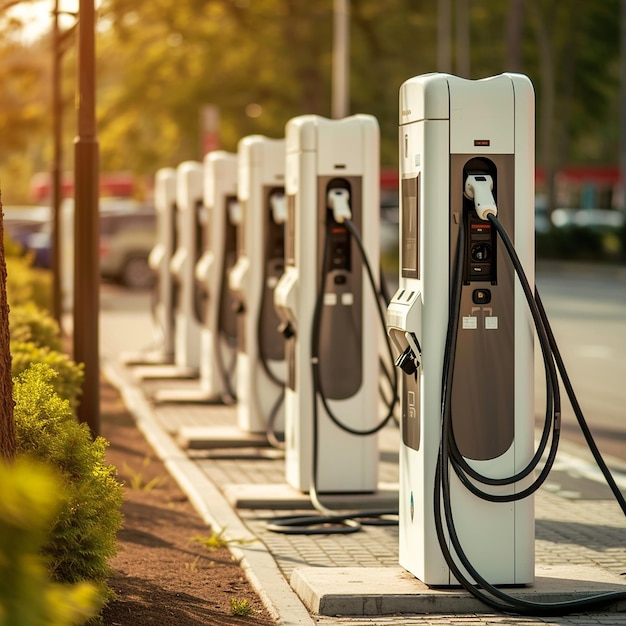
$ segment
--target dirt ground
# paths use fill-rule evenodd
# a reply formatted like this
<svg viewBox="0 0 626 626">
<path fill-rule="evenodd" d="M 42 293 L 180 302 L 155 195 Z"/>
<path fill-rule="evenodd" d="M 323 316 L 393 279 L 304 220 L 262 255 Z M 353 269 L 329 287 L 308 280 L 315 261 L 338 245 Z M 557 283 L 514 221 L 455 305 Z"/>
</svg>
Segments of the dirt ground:
<svg viewBox="0 0 626 626">
<path fill-rule="evenodd" d="M 219 547 L 213 552 L 196 539 L 212 537 L 211 530 L 198 515 L 136 427 L 116 389 L 104 381 L 101 388 L 101 434 L 111 443 L 107 453 L 107 461 L 118 468 L 119 480 L 125 484 L 124 521 L 119 536 L 119 552 L 110 563 L 115 573 L 108 583 L 117 596 L 103 611 L 103 626 L 143 626 L 151 624 L 185 626 L 224 626 L 250 624 L 261 626 L 275 624 L 227 547 Z M 242 611 L 245 615 L 234 615 L 233 604 Z"/>
</svg>

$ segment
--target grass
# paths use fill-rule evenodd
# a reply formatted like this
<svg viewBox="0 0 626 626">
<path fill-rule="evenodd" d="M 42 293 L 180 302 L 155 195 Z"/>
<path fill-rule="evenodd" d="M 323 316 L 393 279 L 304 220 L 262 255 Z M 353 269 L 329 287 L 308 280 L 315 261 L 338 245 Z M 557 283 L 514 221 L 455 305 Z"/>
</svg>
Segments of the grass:
<svg viewBox="0 0 626 626">
<path fill-rule="evenodd" d="M 142 463 L 142 469 L 136 470 L 125 462 L 123 466 L 123 471 L 129 478 L 127 485 L 131 490 L 148 492 L 159 487 L 167 481 L 167 477 L 162 475 L 156 476 L 150 480 L 146 480 L 145 475 L 143 471 L 149 466 L 152 461 L 149 457 L 145 457 Z"/>
<path fill-rule="evenodd" d="M 243 599 L 231 598 L 230 602 L 231 604 L 231 611 L 232 615 L 237 616 L 247 616 L 251 614 L 254 610 L 252 606 L 247 599 Z"/>
<path fill-rule="evenodd" d="M 204 546 L 211 552 L 224 547 L 228 548 L 233 545 L 243 545 L 251 543 L 257 540 L 256 538 L 246 539 L 227 539 L 224 535 L 226 527 L 218 532 L 212 532 L 212 534 L 208 536 L 196 536 L 191 539 L 194 541 L 200 543 Z"/>
</svg>

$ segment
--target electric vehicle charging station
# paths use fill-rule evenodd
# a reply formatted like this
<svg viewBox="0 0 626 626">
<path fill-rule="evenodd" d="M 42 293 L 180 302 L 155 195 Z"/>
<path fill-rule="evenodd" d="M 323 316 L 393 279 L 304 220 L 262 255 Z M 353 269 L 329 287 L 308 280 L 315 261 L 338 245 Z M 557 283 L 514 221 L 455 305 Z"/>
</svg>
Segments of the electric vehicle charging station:
<svg viewBox="0 0 626 626">
<path fill-rule="evenodd" d="M 195 266 L 195 276 L 207 299 L 206 315 L 201 332 L 201 350 L 200 373 L 201 396 L 209 400 L 223 400 L 234 401 L 234 392 L 231 387 L 234 380 L 234 367 L 236 355 L 236 320 L 233 314 L 234 302 L 228 286 L 228 275 L 236 260 L 236 223 L 239 219 L 237 196 L 237 155 L 223 151 L 213 151 L 206 155 L 204 161 L 204 203 L 206 214 L 204 241 L 204 252 Z"/>
<path fill-rule="evenodd" d="M 266 433 L 271 421 L 274 432 L 281 432 L 284 426 L 282 399 L 285 374 L 284 338 L 278 331 L 279 321 L 273 306 L 273 290 L 284 269 L 284 225 L 286 214 L 284 195 L 285 139 L 273 139 L 259 135 L 252 135 L 240 139 L 238 146 L 238 184 L 237 191 L 240 213 L 237 231 L 237 260 L 229 275 L 229 286 L 236 302 L 237 320 L 237 421 L 240 430 L 252 434 Z"/>
<path fill-rule="evenodd" d="M 200 359 L 200 335 L 202 324 L 201 306 L 196 296 L 194 281 L 194 269 L 202 243 L 202 222 L 204 213 L 203 200 L 203 170 L 201 162 L 187 161 L 180 164 L 177 169 L 177 219 L 178 245 L 170 264 L 172 273 L 175 277 L 177 293 L 175 315 L 175 364 L 182 369 L 198 371 Z"/>
<path fill-rule="evenodd" d="M 202 324 L 202 303 L 198 301 L 194 280 L 194 269 L 201 243 L 202 222 L 204 218 L 203 195 L 203 172 L 201 163 L 194 161 L 184 161 L 176 169 L 176 204 L 175 229 L 176 249 L 170 261 L 169 270 L 173 278 L 174 330 L 174 364 L 169 368 L 156 368 L 139 372 L 139 377 L 148 378 L 197 378 L 199 374 L 200 352 L 200 335 Z M 170 391 L 165 389 L 157 392 L 154 397 L 159 401 L 184 400 L 184 397 L 175 390 Z"/>
<path fill-rule="evenodd" d="M 153 249 L 149 257 L 149 265 L 157 275 L 157 299 L 154 312 L 155 319 L 162 336 L 161 342 L 164 362 L 172 362 L 174 355 L 174 326 L 173 313 L 174 307 L 173 296 L 174 292 L 173 281 L 169 266 L 176 247 L 176 230 L 175 226 L 176 206 L 176 171 L 172 168 L 163 168 L 157 171 L 155 179 L 155 209 L 157 213 L 157 232 L 158 242 Z"/>
<path fill-rule="evenodd" d="M 311 368 L 313 332 L 318 332 L 320 387 L 328 405 L 340 421 L 357 430 L 366 430 L 377 422 L 378 360 L 375 298 L 362 265 L 356 243 L 343 221 L 348 217 L 362 234 L 363 246 L 373 267 L 379 267 L 379 131 L 376 119 L 368 115 L 357 115 L 333 121 L 312 114 L 291 119 L 286 126 L 287 160 L 286 184 L 287 212 L 285 252 L 286 268 L 274 292 L 274 302 L 286 336 L 287 380 L 285 399 L 286 480 L 291 487 L 307 493 L 313 486 L 320 492 L 374 492 L 377 486 L 377 460 L 378 444 L 376 436 L 356 436 L 341 429 L 329 419 L 313 385 Z M 316 485 L 312 485 L 315 437 L 318 449 Z M 319 326 L 316 331 L 315 309 L 320 302 Z M 314 433 L 314 402 L 319 419 Z"/>
<path fill-rule="evenodd" d="M 497 211 L 498 218 L 514 238 L 516 250 L 530 283 L 534 283 L 534 92 L 528 78 L 511 73 L 473 82 L 446 74 L 428 74 L 407 80 L 400 89 L 400 260 L 399 287 L 387 310 L 388 332 L 400 355 L 398 363 L 402 368 L 401 405 L 399 563 L 427 585 L 442 586 L 457 584 L 443 553 L 435 523 L 435 481 L 442 435 L 442 380 L 446 358 L 455 360 L 451 387 L 451 428 L 461 456 L 479 473 L 495 479 L 516 475 L 533 458 L 534 432 L 533 324 L 523 293 L 487 215 Z M 471 493 L 451 471 L 449 494 L 457 535 L 473 567 L 493 584 L 522 585 L 534 582 L 534 504 L 532 496 L 513 502 L 488 502 Z M 458 279 L 461 284 L 458 329 L 447 329 L 452 310 L 451 284 Z M 456 337 L 456 351 L 446 357 L 447 333 Z M 497 494 L 510 493 L 511 487 L 494 486 L 484 490 Z M 513 490 L 520 491 L 533 479 L 531 475 L 514 484 Z M 445 543 L 451 544 L 446 530 Z"/>
<path fill-rule="evenodd" d="M 152 310 L 152 317 L 154 329 L 154 347 L 135 354 L 125 356 L 124 361 L 128 364 L 152 364 L 157 365 L 174 363 L 174 289 L 173 278 L 170 271 L 170 263 L 176 247 L 176 170 L 172 168 L 160 168 L 155 175 L 155 183 L 154 198 L 157 224 L 156 242 L 150 253 L 148 261 L 150 267 L 156 274 L 156 284 L 154 288 Z"/>
</svg>

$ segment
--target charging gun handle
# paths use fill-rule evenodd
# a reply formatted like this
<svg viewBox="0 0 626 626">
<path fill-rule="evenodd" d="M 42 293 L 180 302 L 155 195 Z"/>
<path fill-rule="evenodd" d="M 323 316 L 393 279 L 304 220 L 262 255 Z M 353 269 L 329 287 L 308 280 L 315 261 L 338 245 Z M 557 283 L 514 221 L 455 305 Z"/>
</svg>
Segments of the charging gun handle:
<svg viewBox="0 0 626 626">
<path fill-rule="evenodd" d="M 328 191 L 327 202 L 328 206 L 333 212 L 333 217 L 337 223 L 342 223 L 347 219 L 351 219 L 352 215 L 349 202 L 350 200 L 350 194 L 348 190 L 344 188 L 333 188 Z"/>
<path fill-rule="evenodd" d="M 399 355 L 394 364 L 401 369 L 408 375 L 416 376 L 420 365 L 421 353 L 421 348 L 415 334 L 407 331 L 405 335 L 408 344 L 405 350 Z"/>
<path fill-rule="evenodd" d="M 464 193 L 467 198 L 474 200 L 475 209 L 479 218 L 486 221 L 489 214 L 497 215 L 497 208 L 493 193 L 493 180 L 491 175 L 480 173 L 469 174 L 465 183 Z"/>
</svg>

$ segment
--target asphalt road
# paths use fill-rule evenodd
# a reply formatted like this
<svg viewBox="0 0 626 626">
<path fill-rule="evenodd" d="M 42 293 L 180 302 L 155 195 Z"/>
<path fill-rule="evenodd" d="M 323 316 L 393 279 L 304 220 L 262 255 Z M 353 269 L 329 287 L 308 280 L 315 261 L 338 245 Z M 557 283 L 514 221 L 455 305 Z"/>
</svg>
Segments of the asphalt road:
<svg viewBox="0 0 626 626">
<path fill-rule="evenodd" d="M 539 267 L 536 283 L 577 398 L 593 435 L 602 453 L 626 462 L 626 270 L 581 268 L 577 271 L 560 271 L 558 267 Z M 569 402 L 565 402 L 563 414 L 563 436 L 567 439 L 581 442 L 578 426 Z M 537 357 L 536 368 L 536 408 L 539 415 L 543 413 L 543 365 Z"/>
</svg>

